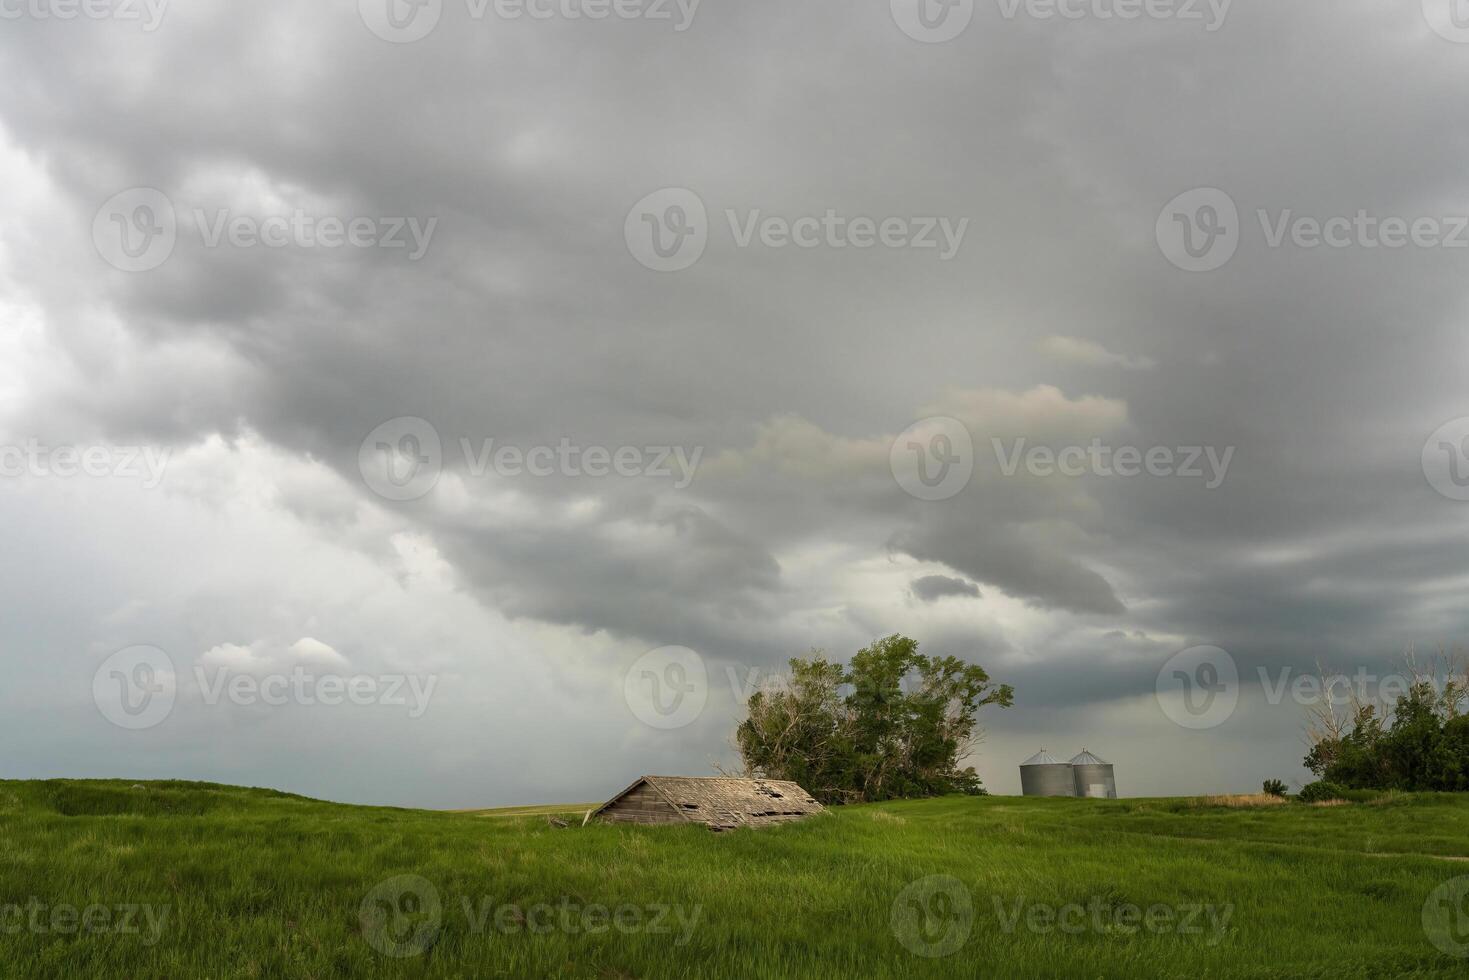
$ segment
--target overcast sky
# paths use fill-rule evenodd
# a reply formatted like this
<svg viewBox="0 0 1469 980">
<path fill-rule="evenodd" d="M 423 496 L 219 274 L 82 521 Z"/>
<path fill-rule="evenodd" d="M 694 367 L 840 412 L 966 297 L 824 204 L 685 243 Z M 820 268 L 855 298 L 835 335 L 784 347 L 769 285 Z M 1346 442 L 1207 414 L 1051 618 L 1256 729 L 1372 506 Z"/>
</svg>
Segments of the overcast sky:
<svg viewBox="0 0 1469 980">
<path fill-rule="evenodd" d="M 278 787 L 329 799 L 441 807 L 600 799 L 645 772 L 705 774 L 738 764 L 730 739 L 743 693 L 813 647 L 840 657 L 893 632 L 974 662 L 1017 690 L 1013 709 L 988 712 L 976 767 L 995 792 L 1019 792 L 1016 764 L 1043 746 L 1065 758 L 1087 747 L 1114 764 L 1123 796 L 1254 790 L 1268 776 L 1303 781 L 1302 707 L 1278 685 L 1315 660 L 1385 675 L 1403 650 L 1452 646 L 1464 636 L 1469 463 L 1466 117 L 1469 21 L 1443 2 L 1199 2 L 919 0 L 637 0 L 214 2 L 3 0 L 0 114 L 0 658 L 0 777 L 178 777 Z"/>
</svg>

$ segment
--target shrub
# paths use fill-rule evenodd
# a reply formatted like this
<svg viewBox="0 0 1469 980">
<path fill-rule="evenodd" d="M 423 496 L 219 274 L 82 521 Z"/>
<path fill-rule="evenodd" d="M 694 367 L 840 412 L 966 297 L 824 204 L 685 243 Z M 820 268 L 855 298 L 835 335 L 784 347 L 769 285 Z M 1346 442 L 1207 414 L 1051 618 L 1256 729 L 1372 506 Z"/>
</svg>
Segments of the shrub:
<svg viewBox="0 0 1469 980">
<path fill-rule="evenodd" d="M 1268 795 L 1278 797 L 1285 797 L 1287 794 L 1287 786 L 1283 781 L 1276 779 L 1267 779 L 1263 785 L 1263 792 Z"/>
<path fill-rule="evenodd" d="M 1343 787 L 1331 782 L 1321 780 L 1305 785 L 1298 798 L 1305 803 L 1315 803 L 1344 800 L 1347 792 Z"/>
</svg>

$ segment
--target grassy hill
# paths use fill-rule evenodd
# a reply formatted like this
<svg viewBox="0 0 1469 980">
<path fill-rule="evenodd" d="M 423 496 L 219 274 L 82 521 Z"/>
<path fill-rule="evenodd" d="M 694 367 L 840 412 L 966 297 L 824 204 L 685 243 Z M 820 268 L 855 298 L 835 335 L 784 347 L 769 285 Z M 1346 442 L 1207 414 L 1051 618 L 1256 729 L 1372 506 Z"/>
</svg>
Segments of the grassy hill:
<svg viewBox="0 0 1469 980">
<path fill-rule="evenodd" d="M 0 975 L 20 977 L 741 977 L 1299 977 L 1466 976 L 1469 963 L 1433 946 L 1423 924 L 1425 900 L 1468 870 L 1469 800 L 1427 795 L 1332 807 L 1230 808 L 1183 800 L 1105 801 L 959 798 L 848 808 L 794 826 L 716 835 L 701 828 L 579 827 L 580 809 L 566 808 L 567 828 L 552 826 L 545 809 L 449 813 L 341 806 L 272 791 L 178 782 L 0 782 Z"/>
</svg>

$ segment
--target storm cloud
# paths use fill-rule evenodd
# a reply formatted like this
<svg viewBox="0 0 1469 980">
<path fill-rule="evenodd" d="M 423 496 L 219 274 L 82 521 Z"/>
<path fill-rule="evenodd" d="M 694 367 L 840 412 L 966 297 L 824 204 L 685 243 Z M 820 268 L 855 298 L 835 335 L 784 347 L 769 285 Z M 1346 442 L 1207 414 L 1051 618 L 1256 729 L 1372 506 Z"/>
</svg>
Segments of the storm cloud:
<svg viewBox="0 0 1469 980">
<path fill-rule="evenodd" d="M 1417 5 L 1240 1 L 1193 18 L 1038 17 L 1027 4 L 980 4 L 952 37 L 933 36 L 901 1 L 668 5 L 633 16 L 503 16 L 495 4 L 431 3 L 432 25 L 395 0 L 135 5 L 140 17 L 51 17 L 44 2 L 7 21 L 0 43 L 12 79 L 0 102 L 0 514 L 10 532 L 0 574 L 0 738 L 22 746 L 1 775 L 175 776 L 263 784 L 339 799 L 440 806 L 598 798 L 648 770 L 703 772 L 735 762 L 728 738 L 746 692 L 813 647 L 841 656 L 899 631 L 1016 686 L 1016 707 L 989 713 L 976 767 L 999 792 L 1019 789 L 1013 766 L 1043 744 L 1088 746 L 1116 764 L 1123 794 L 1252 789 L 1267 775 L 1301 779 L 1298 707 L 1261 700 L 1257 673 L 1331 662 L 1387 670 L 1400 652 L 1454 644 L 1465 630 L 1461 432 L 1444 424 L 1466 416 L 1463 251 L 1451 233 L 1466 205 L 1462 92 L 1469 46 Z M 204 704 L 187 682 L 198 664 L 263 663 L 284 674 L 303 661 L 351 675 L 439 677 L 432 705 L 415 719 L 387 704 Z M 1160 670 L 1176 651 L 1205 644 L 1227 650 L 1243 678 L 1238 712 L 1208 732 L 1175 727 L 1154 696 Z M 142 644 L 167 652 L 183 685 L 168 721 L 138 732 L 111 725 L 94 704 L 94 676 L 108 656 Z M 640 658 L 668 647 L 695 650 L 705 669 L 703 712 L 676 731 L 657 728 L 629 703 Z M 1234 451 L 1219 485 L 1188 475 L 1190 457 Z M 156 486 L 128 472 L 128 450 L 169 459 Z M 1043 455 L 1014 469 L 1003 451 L 1020 440 Z M 104 448 L 84 470 L 58 447 Z M 1424 220 L 1445 232 L 1433 247 L 1411 229 Z"/>
</svg>

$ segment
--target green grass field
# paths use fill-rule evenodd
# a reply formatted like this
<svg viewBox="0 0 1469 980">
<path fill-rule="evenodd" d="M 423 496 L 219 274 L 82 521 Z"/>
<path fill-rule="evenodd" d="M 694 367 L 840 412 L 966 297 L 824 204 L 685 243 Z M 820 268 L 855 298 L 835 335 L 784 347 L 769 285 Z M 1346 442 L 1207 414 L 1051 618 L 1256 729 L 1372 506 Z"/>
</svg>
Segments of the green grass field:
<svg viewBox="0 0 1469 980">
<path fill-rule="evenodd" d="M 1231 809 L 1182 800 L 1087 801 L 959 798 L 847 808 L 796 825 L 715 835 L 701 828 L 581 827 L 578 807 L 447 813 L 331 805 L 277 792 L 187 783 L 0 782 L 0 977 L 244 978 L 249 977 L 1068 977 L 1357 977 L 1469 975 L 1469 961 L 1435 946 L 1424 926 L 1425 901 L 1447 882 L 1469 874 L 1469 847 L 1469 800 L 1422 796 L 1340 806 Z M 546 819 L 558 811 L 572 823 L 562 830 Z"/>
</svg>

